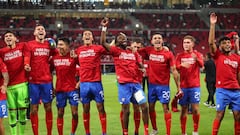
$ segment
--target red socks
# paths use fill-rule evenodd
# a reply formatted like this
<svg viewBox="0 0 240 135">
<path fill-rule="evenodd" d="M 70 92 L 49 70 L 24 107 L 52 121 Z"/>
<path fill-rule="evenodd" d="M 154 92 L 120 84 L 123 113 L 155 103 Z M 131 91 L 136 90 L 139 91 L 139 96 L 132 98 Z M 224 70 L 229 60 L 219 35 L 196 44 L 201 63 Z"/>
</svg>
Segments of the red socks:
<svg viewBox="0 0 240 135">
<path fill-rule="evenodd" d="M 171 113 L 165 113 L 164 115 L 166 127 L 166 131 L 167 135 L 171 135 Z"/>
<path fill-rule="evenodd" d="M 106 114 L 107 113 L 101 114 L 99 112 L 99 116 L 102 128 L 102 133 L 105 134 L 106 134 L 107 123 Z"/>
<path fill-rule="evenodd" d="M 180 117 L 181 126 L 182 134 L 186 134 L 186 126 L 187 116 L 183 117 Z"/>
<path fill-rule="evenodd" d="M 47 111 L 45 117 L 47 128 L 47 135 L 52 135 L 52 130 L 53 120 L 53 116 L 52 111 Z"/>
<path fill-rule="evenodd" d="M 57 118 L 57 125 L 58 133 L 59 135 L 63 135 L 63 124 L 64 122 L 63 118 Z"/>
<path fill-rule="evenodd" d="M 200 115 L 201 114 L 194 114 L 192 115 L 194 127 L 194 132 L 198 132 L 199 123 Z"/>
<path fill-rule="evenodd" d="M 75 133 L 76 131 L 76 129 L 78 125 L 78 119 L 76 119 L 72 118 L 72 124 L 71 133 Z"/>
<path fill-rule="evenodd" d="M 144 135 L 149 135 L 148 132 L 148 124 L 144 125 Z"/>
<path fill-rule="evenodd" d="M 140 112 L 134 112 L 134 117 L 135 129 L 135 133 L 138 133 L 140 124 L 140 120 L 141 114 Z"/>
<path fill-rule="evenodd" d="M 216 119 L 215 119 L 213 123 L 212 130 L 212 135 L 217 135 L 218 134 L 218 130 L 220 126 L 220 121 Z"/>
<path fill-rule="evenodd" d="M 30 114 L 30 118 L 31 120 L 33 133 L 34 135 L 38 135 L 38 114 Z"/>
<path fill-rule="evenodd" d="M 156 112 L 155 111 L 153 112 L 149 112 L 150 120 L 151 120 L 152 128 L 155 130 L 157 130 L 156 119 Z"/>
<path fill-rule="evenodd" d="M 240 135 L 240 122 L 235 121 L 234 125 L 235 129 L 235 134 L 233 135 Z"/>
<path fill-rule="evenodd" d="M 91 124 L 89 122 L 90 118 L 90 114 L 88 113 L 83 113 L 83 116 L 84 126 L 86 134 L 90 134 L 89 124 Z"/>
<path fill-rule="evenodd" d="M 123 129 L 123 135 L 128 135 L 128 129 Z"/>
</svg>

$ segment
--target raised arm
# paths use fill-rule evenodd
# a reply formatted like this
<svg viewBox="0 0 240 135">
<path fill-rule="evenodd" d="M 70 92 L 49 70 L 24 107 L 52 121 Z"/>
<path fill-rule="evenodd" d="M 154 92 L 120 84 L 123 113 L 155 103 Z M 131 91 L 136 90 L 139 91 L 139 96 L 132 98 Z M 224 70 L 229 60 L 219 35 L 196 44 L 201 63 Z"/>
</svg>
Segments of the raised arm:
<svg viewBox="0 0 240 135">
<path fill-rule="evenodd" d="M 107 42 L 106 44 L 106 36 L 107 26 L 109 22 L 108 18 L 104 18 L 101 22 L 102 29 L 101 34 L 100 40 L 100 44 L 103 45 L 104 48 L 108 51 L 110 51 L 110 46 Z"/>
<path fill-rule="evenodd" d="M 209 49 L 211 54 L 215 54 L 215 53 L 217 49 L 217 47 L 215 41 L 215 25 L 217 21 L 217 17 L 215 13 L 211 13 L 210 18 L 210 23 L 209 38 L 208 40 L 209 44 Z"/>
<path fill-rule="evenodd" d="M 240 55 L 240 51 L 239 48 L 240 50 L 239 45 L 239 35 L 237 34 L 235 35 L 233 35 L 233 39 L 235 44 L 235 53 L 239 55 Z"/>
</svg>

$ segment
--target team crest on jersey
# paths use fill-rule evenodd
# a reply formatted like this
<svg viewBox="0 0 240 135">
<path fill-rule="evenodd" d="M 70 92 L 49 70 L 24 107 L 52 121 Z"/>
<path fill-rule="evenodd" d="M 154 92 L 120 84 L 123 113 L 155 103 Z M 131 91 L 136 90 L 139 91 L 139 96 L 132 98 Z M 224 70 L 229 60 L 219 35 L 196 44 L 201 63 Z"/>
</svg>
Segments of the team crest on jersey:
<svg viewBox="0 0 240 135">
<path fill-rule="evenodd" d="M 91 56 L 95 56 L 96 54 L 93 49 L 88 49 L 90 50 L 82 51 L 80 52 L 79 57 L 82 58 Z"/>
<path fill-rule="evenodd" d="M 150 54 L 149 59 L 149 60 L 153 61 L 164 62 L 165 60 L 164 55 L 160 55 Z"/>
<path fill-rule="evenodd" d="M 135 55 L 132 53 L 121 52 L 120 56 L 119 54 L 119 59 L 132 60 L 136 60 Z"/>
<path fill-rule="evenodd" d="M 225 59 L 224 62 L 224 64 L 232 66 L 233 68 L 237 68 L 238 66 L 238 62 L 236 61 L 232 61 L 229 59 Z"/>
<path fill-rule="evenodd" d="M 10 60 L 18 57 L 22 57 L 22 52 L 19 50 L 15 50 L 17 51 L 6 53 L 4 56 L 4 61 Z"/>
</svg>

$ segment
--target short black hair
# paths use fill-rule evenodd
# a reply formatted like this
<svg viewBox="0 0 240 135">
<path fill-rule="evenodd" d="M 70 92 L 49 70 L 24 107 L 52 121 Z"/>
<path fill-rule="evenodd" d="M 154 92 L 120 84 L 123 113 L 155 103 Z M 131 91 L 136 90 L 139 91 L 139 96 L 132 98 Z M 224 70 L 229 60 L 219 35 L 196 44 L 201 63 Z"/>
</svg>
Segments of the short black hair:
<svg viewBox="0 0 240 135">
<path fill-rule="evenodd" d="M 8 30 L 2 35 L 4 36 L 8 33 L 10 33 L 14 35 L 15 37 L 16 35 L 16 33 L 12 31 Z"/>
<path fill-rule="evenodd" d="M 65 44 L 66 42 L 66 45 L 70 46 L 70 42 L 69 38 L 63 37 L 60 38 L 59 37 L 57 41 L 62 40 Z"/>
<path fill-rule="evenodd" d="M 227 40 L 231 41 L 231 39 L 230 38 L 226 36 L 223 36 L 219 38 L 218 42 L 219 46 L 221 42 L 225 40 Z"/>
</svg>

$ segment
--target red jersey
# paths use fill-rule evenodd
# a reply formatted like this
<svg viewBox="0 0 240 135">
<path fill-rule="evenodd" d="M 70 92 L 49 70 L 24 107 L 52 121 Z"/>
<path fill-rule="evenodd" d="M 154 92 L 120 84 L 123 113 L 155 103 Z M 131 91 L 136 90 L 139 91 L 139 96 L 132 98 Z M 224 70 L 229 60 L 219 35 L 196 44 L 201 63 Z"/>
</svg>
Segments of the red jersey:
<svg viewBox="0 0 240 135">
<path fill-rule="evenodd" d="M 112 46 L 111 45 L 110 52 L 114 59 L 115 68 L 117 77 L 118 83 L 139 83 L 139 72 L 138 63 L 141 63 L 142 61 L 137 52 L 135 53 L 132 52 L 132 50 L 124 50 L 118 47 Z"/>
<path fill-rule="evenodd" d="M 143 57 L 145 59 L 149 60 L 148 63 L 148 71 L 149 83 L 156 84 L 165 85 L 169 85 L 170 77 L 170 67 L 175 66 L 175 60 L 173 55 L 172 52 L 162 49 L 163 50 L 156 51 L 154 47 L 152 46 L 148 46 L 150 47 L 146 47 L 140 50 L 139 52 Z"/>
<path fill-rule="evenodd" d="M 239 82 L 238 84 L 237 75 L 239 71 L 240 73 L 240 57 L 236 54 L 225 55 L 218 50 L 217 51 L 213 58 L 214 58 L 216 67 L 216 86 L 217 88 L 234 89 L 240 89 Z"/>
<path fill-rule="evenodd" d="M 31 68 L 31 71 L 29 72 L 28 81 L 31 83 L 39 84 L 44 83 L 48 83 L 52 82 L 52 76 L 50 70 L 50 68 L 49 59 L 51 55 L 50 52 L 51 50 L 48 41 L 44 41 L 44 43 L 42 43 L 38 42 L 34 40 L 33 41 L 29 41 L 26 46 L 26 48 L 24 52 L 24 55 L 25 57 L 30 59 L 30 61 L 25 61 L 25 64 L 29 64 Z"/>
<path fill-rule="evenodd" d="M 8 86 L 10 86 L 22 83 L 27 82 L 27 78 L 26 73 L 24 69 L 24 59 L 23 54 L 25 43 L 18 43 L 15 48 L 12 49 L 8 47 L 3 47 L 5 48 L 0 49 L 0 56 L 6 65 L 8 70 L 9 78 L 9 82 Z"/>
<path fill-rule="evenodd" d="M 69 52 L 66 56 L 60 56 L 58 52 L 52 57 L 52 60 L 54 67 L 56 71 L 56 92 L 61 92 L 59 91 L 66 92 L 67 92 L 75 90 L 76 82 L 76 77 L 75 79 L 76 74 L 76 70 L 77 58 L 75 59 L 71 57 Z"/>
<path fill-rule="evenodd" d="M 7 67 L 3 62 L 1 58 L 0 59 L 0 69 L 1 73 L 0 78 L 0 86 L 4 85 L 3 84 L 3 80 L 2 73 L 8 72 Z M 0 100 L 6 100 L 6 94 L 3 94 L 0 89 Z"/>
<path fill-rule="evenodd" d="M 101 81 L 101 64 L 100 59 L 101 61 L 101 56 L 104 54 L 106 54 L 106 50 L 100 45 L 92 45 L 88 46 L 84 45 L 77 48 L 76 52 L 78 56 L 79 64 L 80 65 L 79 72 L 80 82 L 92 82 Z"/>
<path fill-rule="evenodd" d="M 200 68 L 204 66 L 203 58 L 202 54 L 194 50 L 194 51 L 190 53 L 186 52 L 179 53 L 176 58 L 176 67 L 180 74 L 180 87 L 183 88 L 188 88 L 199 87 L 200 85 Z M 183 63 L 188 63 L 190 66 L 187 68 L 180 65 Z M 196 55 L 197 59 L 197 61 L 193 56 L 193 52 Z"/>
</svg>

